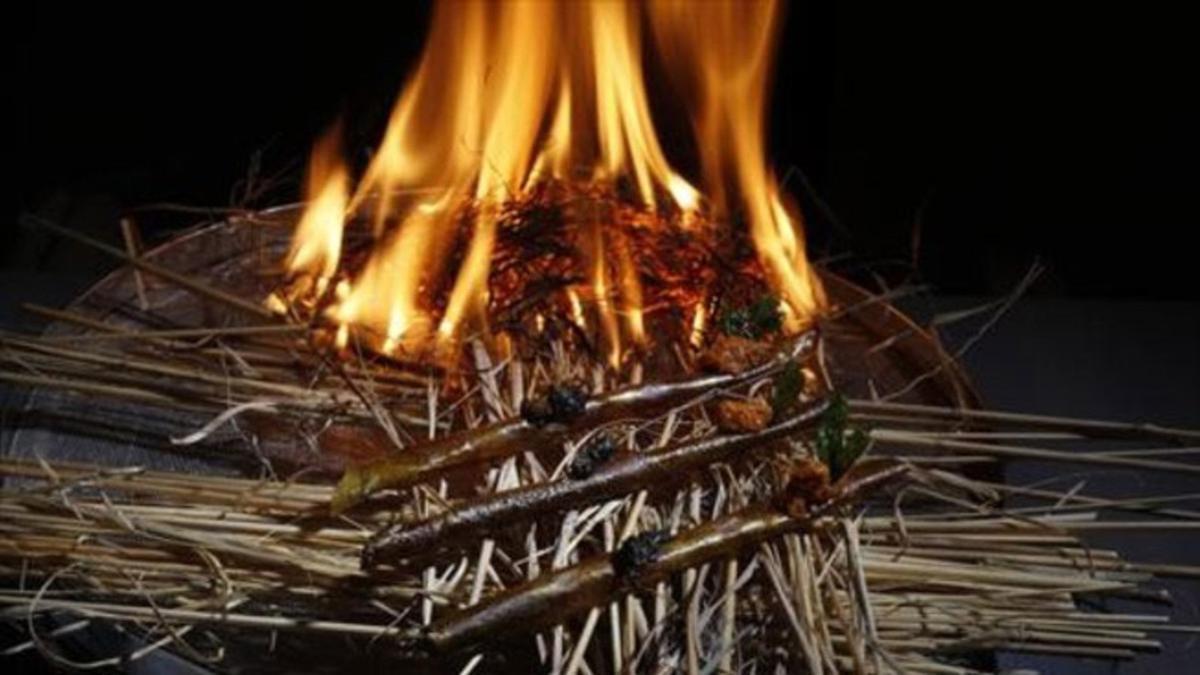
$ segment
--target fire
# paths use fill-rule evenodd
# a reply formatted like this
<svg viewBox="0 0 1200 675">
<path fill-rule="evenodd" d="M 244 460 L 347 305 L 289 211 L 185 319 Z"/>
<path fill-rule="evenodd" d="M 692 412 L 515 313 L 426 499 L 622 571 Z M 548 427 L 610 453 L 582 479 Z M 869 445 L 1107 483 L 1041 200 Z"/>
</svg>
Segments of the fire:
<svg viewBox="0 0 1200 675">
<path fill-rule="evenodd" d="M 291 271 L 316 279 L 323 290 L 338 273 L 343 229 L 348 217 L 368 220 L 376 242 L 364 259 L 339 272 L 345 280 L 328 312 L 344 342 L 348 326 L 372 337 L 375 347 L 388 353 L 410 346 L 453 345 L 467 330 L 488 331 L 489 279 L 506 204 L 532 194 L 548 181 L 627 186 L 627 195 L 649 213 L 677 212 L 676 226 L 691 231 L 701 212 L 729 223 L 734 213 L 743 213 L 768 281 L 786 303 L 794 323 L 806 321 L 824 301 L 805 254 L 799 218 L 786 208 L 764 156 L 765 106 L 776 9 L 773 2 L 652 3 L 648 5 L 600 0 L 558 3 L 516 1 L 438 3 L 423 55 L 396 103 L 381 145 L 349 197 L 349 180 L 332 133 L 316 145 L 309 174 L 308 203 L 286 262 Z M 643 285 L 633 241 L 612 226 L 602 204 L 588 209 L 578 246 L 587 283 L 563 290 L 566 318 L 582 329 L 590 325 L 601 329 L 611 365 L 618 367 L 626 350 L 647 343 Z M 656 54 L 675 76 L 693 111 L 702 191 L 674 168 L 659 141 L 647 93 L 646 56 Z M 589 321 L 581 296 L 596 317 Z"/>
<path fill-rule="evenodd" d="M 657 47 L 696 111 L 694 122 L 707 193 L 719 212 L 744 211 L 760 260 L 780 296 L 787 302 L 789 319 L 794 323 L 813 315 L 824 303 L 823 292 L 807 260 L 798 215 L 791 215 L 782 202 L 778 186 L 768 167 L 765 151 L 767 92 L 778 8 L 775 2 L 714 2 L 692 3 L 679 0 L 662 0 L 648 5 Z"/>
<path fill-rule="evenodd" d="M 314 147 L 308 169 L 305 193 L 308 206 L 298 223 L 286 261 L 288 269 L 315 284 L 317 294 L 321 294 L 337 270 L 341 253 L 343 230 L 349 190 L 349 174 L 339 156 L 340 130 L 336 124 Z"/>
<path fill-rule="evenodd" d="M 602 177 L 614 177 L 627 170 L 633 172 L 641 199 L 649 206 L 655 206 L 654 183 L 666 187 L 681 206 L 696 203 L 696 191 L 670 168 L 656 137 L 649 111 L 641 65 L 640 37 L 635 4 L 597 1 L 578 5 L 587 19 L 592 48 L 590 65 L 594 80 L 595 109 L 602 160 Z"/>
</svg>

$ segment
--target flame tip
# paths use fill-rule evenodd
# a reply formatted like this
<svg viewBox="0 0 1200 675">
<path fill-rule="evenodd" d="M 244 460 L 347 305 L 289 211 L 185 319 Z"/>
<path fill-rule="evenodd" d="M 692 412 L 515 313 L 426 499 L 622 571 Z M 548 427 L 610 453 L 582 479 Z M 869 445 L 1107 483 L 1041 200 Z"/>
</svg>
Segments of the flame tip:
<svg viewBox="0 0 1200 675">
<path fill-rule="evenodd" d="M 766 162 L 764 109 L 777 3 L 740 3 L 732 0 L 688 5 L 663 1 L 645 6 L 598 1 L 574 3 L 438 3 L 422 57 L 396 102 L 378 150 L 355 186 L 341 155 L 341 130 L 337 123 L 314 144 L 306 185 L 306 203 L 284 263 L 321 295 L 332 286 L 333 301 L 326 315 L 338 323 L 337 341 L 344 345 L 352 329 L 360 326 L 384 337 L 381 349 L 389 354 L 415 338 L 450 344 L 463 328 L 486 324 L 499 204 L 554 180 L 576 181 L 581 172 L 593 181 L 627 180 L 635 201 L 655 212 L 660 201 L 680 208 L 679 226 L 689 230 L 702 220 L 698 214 L 744 212 L 765 278 L 800 320 L 824 304 L 823 292 L 805 257 L 800 218 L 791 216 Z M 587 242 L 589 308 L 586 313 L 576 289 L 566 290 L 570 320 L 584 330 L 591 321 L 606 339 L 610 365 L 619 367 L 627 350 L 648 344 L 638 250 L 617 227 L 610 235 L 597 226 Z M 684 107 L 692 111 L 700 164 L 694 183 L 675 170 L 660 143 L 650 108 L 643 47 L 648 38 L 671 75 L 680 75 Z M 350 213 L 370 216 L 379 242 L 359 269 L 340 270 L 344 232 Z M 462 260 L 449 254 L 462 224 L 459 204 L 472 200 L 479 206 L 467 226 L 474 229 Z M 702 340 L 706 311 L 700 304 L 693 315 L 692 336 Z M 444 296 L 428 297 L 446 279 L 454 279 Z M 430 315 L 428 308 L 445 304 L 440 316 Z"/>
</svg>

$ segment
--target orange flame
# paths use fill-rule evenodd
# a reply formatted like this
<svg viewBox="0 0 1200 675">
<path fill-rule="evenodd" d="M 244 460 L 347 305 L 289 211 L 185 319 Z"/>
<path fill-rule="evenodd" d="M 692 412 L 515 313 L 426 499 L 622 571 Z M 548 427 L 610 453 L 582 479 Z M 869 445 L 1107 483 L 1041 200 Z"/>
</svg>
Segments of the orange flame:
<svg viewBox="0 0 1200 675">
<path fill-rule="evenodd" d="M 647 12 L 666 63 L 691 75 L 686 88 L 694 105 L 704 187 L 718 213 L 744 211 L 768 278 L 798 320 L 812 315 L 824 299 L 805 258 L 799 220 L 786 209 L 765 161 L 763 109 L 773 35 L 774 3 L 732 2 L 639 4 L 601 0 L 561 3 L 519 0 L 512 2 L 441 2 L 436 7 L 424 53 L 397 101 L 380 147 L 348 200 L 346 173 L 328 139 L 318 144 L 310 171 L 309 205 L 297 227 L 288 266 L 328 281 L 336 272 L 345 213 L 370 214 L 378 244 L 329 310 L 344 342 L 347 324 L 378 336 L 377 347 L 386 352 L 433 338 L 439 347 L 454 344 L 465 326 L 486 329 L 488 284 L 501 207 L 549 178 L 609 181 L 628 177 L 639 201 L 652 211 L 666 198 L 687 214 L 701 209 L 701 193 L 671 166 L 656 134 L 646 90 L 642 25 Z M 591 290 L 613 365 L 620 364 L 622 343 L 640 345 L 645 338 L 641 282 L 629 243 L 622 235 L 606 236 L 602 220 L 585 239 Z M 465 228 L 469 241 L 457 269 L 447 269 L 451 245 Z M 568 293 L 573 322 L 586 325 L 576 289 Z M 454 279 L 441 309 L 432 298 L 446 279 Z M 465 220 L 462 204 L 473 206 Z"/>
<path fill-rule="evenodd" d="M 794 325 L 815 314 L 826 301 L 822 289 L 806 258 L 799 215 L 790 214 L 782 201 L 778 185 L 768 166 L 765 149 L 767 92 L 776 31 L 777 3 L 772 0 L 736 2 L 726 1 L 692 3 L 681 0 L 661 0 L 648 5 L 658 47 L 671 72 L 681 79 L 697 112 L 694 121 L 706 187 L 717 210 L 726 214 L 743 209 L 748 219 L 751 237 L 773 286 L 787 304 L 789 322 Z"/>
<path fill-rule="evenodd" d="M 641 64 L 640 39 L 635 6 L 629 3 L 596 1 L 585 4 L 591 28 L 589 35 L 592 41 L 592 67 L 603 171 L 610 177 L 630 168 L 636 180 L 640 197 L 648 205 L 655 206 L 654 183 L 665 186 L 681 207 L 689 208 L 695 205 L 699 194 L 671 169 L 658 142 L 650 115 Z"/>
<path fill-rule="evenodd" d="M 318 294 L 323 293 L 326 285 L 336 272 L 340 259 L 344 219 L 348 201 L 349 174 L 340 156 L 340 126 L 336 125 L 315 144 L 310 160 L 304 195 L 309 204 L 297 225 L 290 249 L 284 262 L 290 273 L 315 281 Z"/>
</svg>

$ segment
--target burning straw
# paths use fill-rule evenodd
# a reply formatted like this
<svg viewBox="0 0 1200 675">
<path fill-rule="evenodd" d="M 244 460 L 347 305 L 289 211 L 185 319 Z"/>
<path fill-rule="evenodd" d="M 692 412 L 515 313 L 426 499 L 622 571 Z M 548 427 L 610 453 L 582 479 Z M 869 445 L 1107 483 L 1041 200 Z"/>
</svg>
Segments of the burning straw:
<svg viewBox="0 0 1200 675">
<path fill-rule="evenodd" d="M 141 658 L 165 646 L 197 661 L 217 658 L 210 632 L 232 647 L 248 635 L 352 638 L 387 656 L 472 669 L 528 640 L 534 663 L 556 672 L 627 672 L 655 664 L 695 674 L 777 664 L 820 672 L 858 671 L 975 672 L 956 655 L 994 649 L 1125 659 L 1160 647 L 1157 634 L 1200 630 L 1169 623 L 1164 615 L 1107 613 L 1087 608 L 1081 598 L 1137 596 L 1156 577 L 1200 575 L 1200 568 L 1124 561 L 1117 552 L 1088 546 L 1080 535 L 1098 529 L 1136 528 L 1167 533 L 1200 527 L 1195 513 L 1182 508 L 1197 495 L 1148 495 L 1107 498 L 966 478 L 955 467 L 1013 457 L 1095 466 L 1180 471 L 1191 465 L 1158 456 L 1196 438 L 1198 432 L 1154 426 L 853 400 L 835 429 L 828 417 L 790 411 L 794 443 L 771 442 L 776 426 L 742 433 L 755 455 L 712 453 L 680 476 L 682 484 L 640 480 L 640 463 L 726 434 L 712 417 L 711 401 L 746 387 L 760 395 L 782 385 L 779 370 L 762 369 L 743 379 L 717 379 L 645 417 L 603 415 L 560 441 L 566 452 L 530 451 L 524 440 L 489 458 L 482 496 L 468 498 L 434 471 L 371 506 L 331 515 L 335 486 L 317 475 L 255 479 L 64 462 L 11 459 L 1 461 L 3 614 L 29 631 L 30 641 L 8 647 L 9 654 L 34 648 L 67 665 L 55 643 L 95 621 L 125 623 L 143 636 L 146 647 L 123 658 Z M 173 349 L 195 332 L 118 333 L 100 340 L 4 337 L 6 377 L 88 392 L 167 407 L 239 414 L 355 417 L 376 423 L 381 409 L 409 445 L 421 429 L 438 438 L 445 426 L 494 424 L 548 390 L 547 372 L 588 373 L 584 361 L 504 361 L 476 348 L 479 369 L 449 417 L 437 389 L 362 361 L 307 387 L 286 383 L 269 359 L 284 354 L 271 331 L 214 330 L 209 343 L 243 354 L 257 374 L 215 376 Z M 388 527 L 408 538 L 447 518 L 465 523 L 452 542 L 435 536 L 416 547 L 430 554 L 365 569 L 359 563 L 374 533 Z M 821 475 L 793 473 L 865 425 L 870 456 L 830 484 Z M 599 461 L 594 473 L 567 472 L 600 433 L 615 434 L 623 459 Z M 104 375 L 112 343 L 139 354 L 126 373 Z M 1122 454 L 1110 450 L 1113 439 L 1153 446 Z M 292 349 L 300 362 L 321 363 L 318 352 Z M 1054 449 L 1065 438 L 1102 449 Z M 539 494 L 554 495 L 554 508 L 539 508 Z M 1137 514 L 1138 520 L 1111 520 L 1105 514 Z M 1032 501 L 1018 508 L 1005 503 L 1017 495 Z"/>
</svg>

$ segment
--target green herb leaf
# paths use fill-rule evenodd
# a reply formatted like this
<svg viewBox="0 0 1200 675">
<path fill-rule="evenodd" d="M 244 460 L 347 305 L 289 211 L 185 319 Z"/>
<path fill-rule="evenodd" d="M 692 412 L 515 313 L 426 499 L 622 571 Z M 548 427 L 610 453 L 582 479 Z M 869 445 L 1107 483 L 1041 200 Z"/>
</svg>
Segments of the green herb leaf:
<svg viewBox="0 0 1200 675">
<path fill-rule="evenodd" d="M 778 332 L 782 327 L 783 319 L 779 305 L 779 300 L 768 295 L 762 297 L 749 307 L 749 317 L 751 325 L 756 329 L 760 336 L 764 334 Z"/>
<path fill-rule="evenodd" d="M 804 375 L 798 363 L 790 360 L 773 379 L 773 394 L 771 404 L 774 418 L 778 419 L 790 412 L 796 407 L 804 385 Z"/>
<path fill-rule="evenodd" d="M 752 339 L 759 339 L 765 335 L 779 331 L 782 327 L 782 315 L 779 308 L 779 300 L 767 294 L 748 306 L 731 309 L 724 312 L 718 322 L 720 329 L 727 335 Z"/>
<path fill-rule="evenodd" d="M 834 393 L 829 407 L 823 415 L 814 439 L 813 447 L 816 457 L 828 465 L 832 479 L 836 480 L 850 468 L 866 449 L 870 438 L 864 429 L 849 427 L 849 407 L 845 398 L 839 393 Z"/>
</svg>

